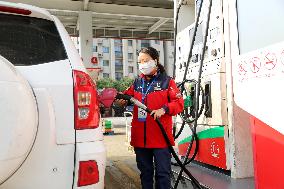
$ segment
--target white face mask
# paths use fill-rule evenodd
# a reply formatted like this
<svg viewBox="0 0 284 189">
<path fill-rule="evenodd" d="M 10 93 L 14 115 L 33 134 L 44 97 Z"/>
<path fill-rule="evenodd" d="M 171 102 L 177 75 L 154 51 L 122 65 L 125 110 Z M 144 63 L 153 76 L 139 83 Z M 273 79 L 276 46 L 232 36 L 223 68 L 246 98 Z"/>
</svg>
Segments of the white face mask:
<svg viewBox="0 0 284 189">
<path fill-rule="evenodd" d="M 155 60 L 151 60 L 147 62 L 146 62 L 142 64 L 143 63 L 139 63 L 139 69 L 141 72 L 142 73 L 145 75 L 149 75 L 154 69 L 156 67 L 156 63 Z"/>
</svg>

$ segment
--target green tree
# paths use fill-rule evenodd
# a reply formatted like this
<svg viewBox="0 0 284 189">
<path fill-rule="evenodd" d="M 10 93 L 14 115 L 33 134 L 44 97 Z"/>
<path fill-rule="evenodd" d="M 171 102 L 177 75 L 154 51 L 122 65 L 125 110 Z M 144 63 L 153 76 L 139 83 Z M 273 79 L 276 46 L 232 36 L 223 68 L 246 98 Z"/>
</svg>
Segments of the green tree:
<svg viewBox="0 0 284 189">
<path fill-rule="evenodd" d="M 130 87 L 133 82 L 133 79 L 126 77 L 125 77 L 120 80 L 116 80 L 114 86 L 116 90 L 120 92 L 125 90 L 129 87 Z"/>
<path fill-rule="evenodd" d="M 97 80 L 96 84 L 98 89 L 110 88 L 114 88 L 114 85 L 115 81 L 109 78 L 105 78 Z"/>
<path fill-rule="evenodd" d="M 96 82 L 98 90 L 99 89 L 110 88 L 114 88 L 118 91 L 120 92 L 125 90 L 129 87 L 130 87 L 133 82 L 133 79 L 126 77 L 125 77 L 120 80 L 116 80 L 116 81 L 109 78 L 104 78 L 100 79 Z"/>
</svg>

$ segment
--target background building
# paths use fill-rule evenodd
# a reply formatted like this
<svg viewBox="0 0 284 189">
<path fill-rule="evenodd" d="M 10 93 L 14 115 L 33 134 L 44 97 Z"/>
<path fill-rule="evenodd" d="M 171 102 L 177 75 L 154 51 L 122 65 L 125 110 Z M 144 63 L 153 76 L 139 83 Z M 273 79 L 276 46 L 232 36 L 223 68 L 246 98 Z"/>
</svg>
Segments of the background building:
<svg viewBox="0 0 284 189">
<path fill-rule="evenodd" d="M 159 51 L 160 57 L 160 62 L 165 68 L 169 76 L 173 75 L 174 58 L 173 54 L 174 50 L 174 45 L 173 41 L 153 40 L 129 39 L 102 38 L 93 38 L 93 57 L 92 66 L 87 68 L 93 75 L 94 79 L 107 78 L 111 78 L 117 80 L 119 80 L 124 77 L 128 77 L 132 78 L 136 77 L 139 73 L 137 62 L 137 58 L 139 50 L 144 47 L 153 47 Z M 79 50 L 80 45 L 79 38 L 72 38 L 77 49 Z"/>
</svg>

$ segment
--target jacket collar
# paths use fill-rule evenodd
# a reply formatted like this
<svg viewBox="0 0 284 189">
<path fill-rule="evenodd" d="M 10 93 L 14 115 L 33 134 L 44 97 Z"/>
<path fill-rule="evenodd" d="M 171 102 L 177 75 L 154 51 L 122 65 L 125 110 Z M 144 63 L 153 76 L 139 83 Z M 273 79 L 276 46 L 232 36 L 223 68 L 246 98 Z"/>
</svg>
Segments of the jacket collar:
<svg viewBox="0 0 284 189">
<path fill-rule="evenodd" d="M 155 76 L 159 76 L 160 75 L 160 71 L 158 69 L 157 72 L 153 75 L 150 77 L 150 80 L 154 78 Z M 145 75 L 141 73 L 139 77 L 144 79 L 147 80 L 146 75 Z"/>
</svg>

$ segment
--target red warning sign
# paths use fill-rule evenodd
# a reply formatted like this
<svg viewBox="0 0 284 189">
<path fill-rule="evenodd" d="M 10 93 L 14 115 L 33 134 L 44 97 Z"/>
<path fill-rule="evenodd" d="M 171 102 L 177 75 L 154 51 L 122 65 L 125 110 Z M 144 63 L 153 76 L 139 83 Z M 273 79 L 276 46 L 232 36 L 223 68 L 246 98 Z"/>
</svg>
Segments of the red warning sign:
<svg viewBox="0 0 284 189">
<path fill-rule="evenodd" d="M 238 65 L 238 71 L 239 75 L 245 75 L 247 72 L 247 63 L 245 61 L 241 61 Z"/>
<path fill-rule="evenodd" d="M 253 57 L 252 59 L 251 57 L 250 64 L 250 68 L 253 73 L 255 73 L 259 72 L 259 71 L 261 67 L 261 60 L 257 57 Z"/>
<path fill-rule="evenodd" d="M 266 54 L 264 58 L 265 64 L 266 65 L 264 65 L 266 69 L 270 70 L 274 69 L 277 63 L 277 58 L 275 54 L 276 53 L 270 53 L 270 52 Z"/>
<path fill-rule="evenodd" d="M 92 56 L 91 61 L 93 64 L 98 64 L 98 60 L 97 57 L 93 57 Z"/>
</svg>

